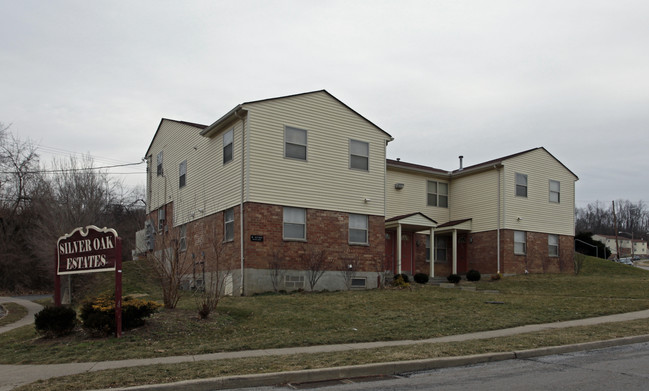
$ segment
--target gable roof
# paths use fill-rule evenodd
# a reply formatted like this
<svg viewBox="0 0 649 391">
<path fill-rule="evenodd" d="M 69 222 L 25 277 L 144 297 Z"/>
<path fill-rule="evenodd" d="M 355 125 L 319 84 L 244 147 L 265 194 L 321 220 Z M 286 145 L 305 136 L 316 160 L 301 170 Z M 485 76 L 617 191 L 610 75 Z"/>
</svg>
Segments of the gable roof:
<svg viewBox="0 0 649 391">
<path fill-rule="evenodd" d="M 387 167 L 399 168 L 410 171 L 413 171 L 435 175 L 444 175 L 450 178 L 457 176 L 466 175 L 482 171 L 487 169 L 491 169 L 494 165 L 502 165 L 506 160 L 538 150 L 542 150 L 555 160 L 578 180 L 578 176 L 568 168 L 548 151 L 543 147 L 537 147 L 513 154 L 491 160 L 451 171 L 449 171 L 421 165 L 386 159 L 386 163 Z"/>
<path fill-rule="evenodd" d="M 157 136 L 160 129 L 164 121 L 167 121 L 174 122 L 190 126 L 199 129 L 204 130 L 207 126 L 208 125 L 204 125 L 185 121 L 182 121 L 165 118 L 161 118 L 160 122 L 145 154 L 145 159 L 149 154 L 149 152 L 153 143 L 153 142 Z"/>
<path fill-rule="evenodd" d="M 208 137 L 218 131 L 222 125 L 230 124 L 230 123 L 238 118 L 238 113 L 245 111 L 244 106 L 265 102 L 284 99 L 288 99 L 301 96 L 320 93 L 324 93 L 355 114 L 390 138 L 390 141 L 394 140 L 391 135 L 363 116 L 324 89 L 314 91 L 295 94 L 278 97 L 264 99 L 245 102 L 237 105 L 227 113 L 218 119 L 213 123 L 204 129 L 201 133 L 202 136 L 206 136 Z"/>
</svg>

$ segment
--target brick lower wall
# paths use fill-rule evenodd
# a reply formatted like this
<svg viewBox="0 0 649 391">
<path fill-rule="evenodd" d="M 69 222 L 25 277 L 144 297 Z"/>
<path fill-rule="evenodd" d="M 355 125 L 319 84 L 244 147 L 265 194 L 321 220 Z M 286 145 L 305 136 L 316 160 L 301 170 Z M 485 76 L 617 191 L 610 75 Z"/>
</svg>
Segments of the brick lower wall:
<svg viewBox="0 0 649 391">
<path fill-rule="evenodd" d="M 529 273 L 574 273 L 573 253 L 574 241 L 572 236 L 559 235 L 559 257 L 551 257 L 548 253 L 548 233 L 527 232 L 527 250 L 526 255 L 514 255 L 514 230 L 501 230 L 501 248 L 500 269 L 501 273 L 514 274 L 524 274 L 526 269 Z M 486 231 L 488 232 L 469 233 L 466 238 L 467 270 L 475 269 L 484 274 L 495 274 L 498 270 L 498 249 L 497 244 L 498 236 L 497 231 Z M 435 262 L 435 276 L 447 277 L 452 271 L 452 248 L 450 235 L 447 246 L 447 261 Z M 426 260 L 426 249 L 423 245 L 416 248 L 415 271 L 430 274 L 429 264 Z M 416 235 L 416 240 L 424 244 L 426 235 Z"/>
<path fill-rule="evenodd" d="M 369 229 L 368 236 L 369 245 L 350 245 L 348 241 L 349 220 L 348 213 L 343 212 L 307 209 L 306 222 L 306 241 L 292 241 L 283 239 L 283 206 L 254 203 L 245 203 L 245 231 L 244 235 L 246 268 L 267 269 L 276 259 L 283 269 L 304 270 L 303 258 L 311 254 L 323 251 L 333 263 L 330 267 L 337 269 L 343 264 L 355 264 L 358 271 L 376 271 L 377 265 L 383 262 L 385 257 L 384 216 L 368 216 Z M 263 241 L 254 241 L 250 239 L 251 235 L 263 236 Z"/>
<path fill-rule="evenodd" d="M 263 270 L 272 269 L 275 262 L 281 270 L 302 271 L 306 269 L 304 259 L 322 251 L 329 261 L 327 268 L 331 274 L 339 274 L 344 265 L 354 265 L 354 270 L 371 277 L 369 273 L 386 270 L 385 240 L 385 221 L 383 216 L 369 216 L 368 245 L 350 245 L 348 241 L 348 213 L 343 212 L 307 209 L 307 241 L 291 241 L 283 239 L 283 206 L 254 203 L 244 203 L 244 243 L 245 270 L 260 270 L 255 275 L 260 276 L 265 275 Z M 240 207 L 236 206 L 234 210 L 234 241 L 224 241 L 224 213 L 220 212 L 198 219 L 187 224 L 187 249 L 181 254 L 193 265 L 198 265 L 187 270 L 202 272 L 201 262 L 205 261 L 205 272 L 215 271 L 216 259 L 220 270 L 233 270 L 235 289 L 237 293 L 241 266 Z M 573 236 L 559 236 L 559 257 L 548 256 L 548 234 L 526 231 L 527 245 L 526 255 L 514 255 L 514 230 L 501 230 L 501 246 L 500 271 L 507 274 L 538 273 L 570 273 L 574 271 L 573 255 L 574 241 Z M 464 237 L 466 244 L 467 270 L 475 269 L 484 274 L 492 274 L 498 272 L 497 255 L 497 231 L 469 233 Z M 415 258 L 413 274 L 418 272 L 430 274 L 430 264 L 426 260 L 425 235 L 416 235 Z M 447 277 L 452 271 L 452 245 L 450 236 L 444 236 L 447 240 L 447 260 L 434 262 L 435 276 Z M 157 234 L 158 240 L 163 234 L 168 243 L 170 238 L 177 237 L 178 227 L 172 228 L 173 203 L 165 205 L 167 232 Z M 148 215 L 157 227 L 157 209 Z M 269 285 L 264 282 L 254 286 L 264 286 L 266 291 Z M 251 241 L 252 235 L 263 241 Z M 261 290 L 246 288 L 248 293 Z M 319 289 L 334 289 L 323 286 Z"/>
</svg>

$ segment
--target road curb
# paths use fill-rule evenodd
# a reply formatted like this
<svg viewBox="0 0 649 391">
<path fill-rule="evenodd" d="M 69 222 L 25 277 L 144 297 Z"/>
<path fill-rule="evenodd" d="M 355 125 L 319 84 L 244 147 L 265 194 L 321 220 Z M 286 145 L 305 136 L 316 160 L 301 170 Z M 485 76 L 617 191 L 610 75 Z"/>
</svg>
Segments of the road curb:
<svg viewBox="0 0 649 391">
<path fill-rule="evenodd" d="M 263 374 L 242 375 L 183 381 L 165 384 L 148 385 L 122 388 L 110 388 L 111 391 L 119 390 L 130 391 L 166 391 L 170 390 L 193 391 L 204 391 L 218 389 L 230 389 L 280 385 L 290 383 L 304 383 L 340 379 L 365 377 L 381 375 L 397 375 L 412 372 L 470 365 L 514 359 L 527 359 L 542 356 L 567 353 L 640 343 L 649 342 L 649 335 L 636 336 L 568 345 L 507 352 L 406 361 L 391 362 L 297 371 L 280 372 Z M 97 391 L 107 391 L 110 389 L 102 389 Z"/>
</svg>

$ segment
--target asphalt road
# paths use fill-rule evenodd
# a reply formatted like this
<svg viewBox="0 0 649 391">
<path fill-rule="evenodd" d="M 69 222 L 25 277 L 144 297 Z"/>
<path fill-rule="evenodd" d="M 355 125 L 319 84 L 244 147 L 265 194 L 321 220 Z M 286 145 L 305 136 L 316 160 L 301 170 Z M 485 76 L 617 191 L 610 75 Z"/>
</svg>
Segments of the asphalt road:
<svg viewBox="0 0 649 391">
<path fill-rule="evenodd" d="M 615 390 L 636 391 L 649 389 L 649 343 L 642 343 L 611 348 L 524 359 L 511 360 L 407 374 L 378 381 L 367 379 L 348 379 L 328 384 L 298 384 L 282 387 L 253 388 L 256 390 L 272 391 L 302 389 L 317 389 L 321 391 L 343 390 L 392 391 L 432 390 L 449 391 L 474 389 L 484 391 L 519 390 L 532 391 L 536 390 L 605 391 Z"/>
</svg>

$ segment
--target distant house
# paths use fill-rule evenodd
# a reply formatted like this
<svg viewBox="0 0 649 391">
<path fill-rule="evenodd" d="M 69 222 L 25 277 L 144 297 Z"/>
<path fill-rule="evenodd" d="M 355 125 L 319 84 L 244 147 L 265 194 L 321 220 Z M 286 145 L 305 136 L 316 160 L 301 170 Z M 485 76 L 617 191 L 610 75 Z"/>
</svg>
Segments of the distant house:
<svg viewBox="0 0 649 391">
<path fill-rule="evenodd" d="M 616 244 L 616 236 L 612 235 L 593 234 L 592 239 L 604 243 L 611 253 L 611 257 L 612 259 L 628 257 L 635 255 L 646 257 L 649 254 L 647 241 L 643 239 L 633 239 L 618 235 Z M 619 248 L 619 255 L 618 252 L 618 246 Z"/>
<path fill-rule="evenodd" d="M 147 151 L 147 205 L 149 232 L 159 238 L 175 232 L 182 244 L 179 248 L 198 263 L 216 244 L 231 266 L 233 291 L 245 294 L 276 289 L 277 275 L 281 275 L 280 289 L 308 289 L 307 260 L 321 253 L 330 261 L 316 289 L 341 289 L 350 284 L 342 276 L 351 277 L 351 287 L 376 288 L 381 274 L 425 272 L 439 277 L 474 269 L 487 273 L 559 272 L 571 270 L 574 230 L 574 183 L 578 178 L 542 147 L 453 171 L 448 171 L 386 159 L 386 148 L 392 136 L 324 90 L 239 104 L 209 126 L 163 118 Z M 161 251 L 151 240 L 149 251 Z M 196 279 L 195 269 L 189 279 Z"/>
</svg>

